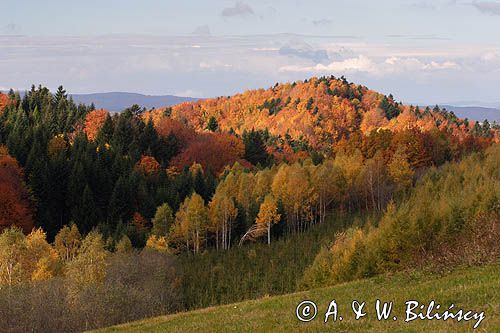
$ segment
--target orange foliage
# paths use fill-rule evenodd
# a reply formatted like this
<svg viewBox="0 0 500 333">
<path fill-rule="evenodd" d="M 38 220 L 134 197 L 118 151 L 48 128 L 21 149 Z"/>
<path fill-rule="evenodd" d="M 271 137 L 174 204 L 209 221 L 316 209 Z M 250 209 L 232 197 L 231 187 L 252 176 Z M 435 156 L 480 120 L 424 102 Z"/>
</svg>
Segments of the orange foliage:
<svg viewBox="0 0 500 333">
<path fill-rule="evenodd" d="M 160 165 L 154 157 L 150 156 L 142 156 L 135 166 L 137 170 L 139 170 L 145 173 L 154 173 L 160 170 L 161 166 Z"/>
<path fill-rule="evenodd" d="M 104 123 L 108 115 L 108 111 L 104 109 L 99 109 L 90 112 L 86 115 L 84 125 L 84 131 L 87 135 L 88 139 L 92 141 L 96 139 L 97 136 L 100 129 Z"/>
<path fill-rule="evenodd" d="M 173 106 L 170 117 L 163 116 L 165 109 L 153 110 L 146 115 L 152 118 L 158 131 L 164 135 L 171 133 L 178 135 L 186 148 L 194 138 L 194 132 L 204 132 L 211 117 L 216 119 L 221 132 L 228 132 L 232 129 L 239 136 L 245 131 L 268 129 L 271 136 L 284 138 L 288 134 L 292 140 L 304 140 L 314 149 L 330 150 L 341 140 L 359 131 L 366 135 L 374 129 L 383 128 L 399 131 L 414 127 L 424 131 L 447 128 L 453 130 L 453 134 L 464 139 L 470 128 L 455 125 L 445 114 L 421 110 L 417 113 L 414 107 L 398 105 L 400 114 L 389 121 L 386 117 L 384 111 L 379 108 L 384 95 L 363 87 L 336 78 L 312 78 L 306 82 L 301 81 L 280 84 L 268 89 L 251 90 L 229 97 L 221 97 L 183 103 Z M 287 150 L 286 141 L 277 139 L 274 144 L 279 153 Z"/>
<path fill-rule="evenodd" d="M 10 103 L 10 99 L 9 99 L 8 95 L 4 94 L 0 92 L 0 112 Z"/>
<path fill-rule="evenodd" d="M 4 147 L 0 147 L 0 231 L 13 225 L 20 227 L 25 233 L 29 233 L 33 227 L 33 223 L 31 205 L 29 199 L 29 194 L 23 180 L 23 172 L 16 159 L 8 155 L 7 151 Z"/>
<path fill-rule="evenodd" d="M 382 110 L 378 108 L 373 108 L 366 112 L 361 123 L 360 128 L 364 135 L 368 135 L 372 130 L 382 128 L 386 126 L 388 122 L 384 115 Z"/>
</svg>

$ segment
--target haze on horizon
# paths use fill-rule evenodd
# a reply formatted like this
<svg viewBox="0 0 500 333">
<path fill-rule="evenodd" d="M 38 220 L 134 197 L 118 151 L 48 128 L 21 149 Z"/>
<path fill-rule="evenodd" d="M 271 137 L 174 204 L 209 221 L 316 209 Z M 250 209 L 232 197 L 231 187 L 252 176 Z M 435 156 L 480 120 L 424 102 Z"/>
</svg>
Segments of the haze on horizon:
<svg viewBox="0 0 500 333">
<path fill-rule="evenodd" d="M 438 103 L 460 101 L 479 101 L 484 104 L 499 102 L 500 70 L 500 1 L 383 1 L 283 1 L 187 1 L 183 2 L 148 0 L 139 2 L 131 0 L 90 1 L 70 4 L 62 0 L 36 1 L 22 1 L 3 0 L 0 20 L 0 90 L 11 88 L 23 90 L 40 83 L 53 89 L 62 84 L 71 93 L 122 91 L 159 95 L 170 94 L 185 96 L 206 97 L 233 94 L 247 89 L 267 87 L 277 83 L 324 75 L 346 76 L 350 80 L 387 94 L 391 93 L 399 100 L 409 103 Z"/>
</svg>

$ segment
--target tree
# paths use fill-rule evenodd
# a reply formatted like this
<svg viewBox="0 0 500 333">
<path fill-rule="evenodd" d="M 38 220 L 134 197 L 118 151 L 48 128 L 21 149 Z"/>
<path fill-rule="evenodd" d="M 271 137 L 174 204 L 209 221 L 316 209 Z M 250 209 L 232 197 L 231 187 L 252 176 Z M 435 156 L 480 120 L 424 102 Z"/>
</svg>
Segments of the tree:
<svg viewBox="0 0 500 333">
<path fill-rule="evenodd" d="M 74 207 L 72 215 L 75 223 L 78 225 L 80 230 L 85 234 L 89 232 L 94 227 L 98 224 L 98 215 L 96 211 L 96 207 L 93 194 L 89 186 L 86 185 L 82 194 L 80 202 Z"/>
<path fill-rule="evenodd" d="M 70 294 L 73 294 L 83 287 L 96 284 L 100 284 L 104 281 L 105 275 L 106 261 L 107 253 L 104 247 L 104 242 L 101 235 L 97 231 L 92 231 L 84 238 L 75 258 L 67 264 L 66 275 L 70 284 Z"/>
<path fill-rule="evenodd" d="M 12 286 L 14 284 L 21 282 L 24 273 L 25 267 L 23 264 L 23 258 L 26 252 L 26 238 L 19 228 L 12 227 L 4 230 L 0 235 L 0 290 L 2 285 Z"/>
<path fill-rule="evenodd" d="M 160 164 L 158 162 L 155 158 L 151 156 L 147 156 L 143 155 L 140 160 L 136 163 L 136 169 L 147 174 L 150 174 L 158 172 L 161 168 Z"/>
<path fill-rule="evenodd" d="M 174 222 L 173 212 L 168 203 L 164 203 L 157 208 L 155 215 L 152 220 L 153 226 L 151 230 L 151 234 L 160 237 L 165 237 L 170 229 Z"/>
<path fill-rule="evenodd" d="M 387 172 L 382 154 L 379 150 L 372 159 L 367 160 L 363 168 L 362 175 L 364 182 L 364 187 L 366 195 L 366 205 L 368 208 L 368 200 L 371 200 L 371 208 L 382 211 L 385 203 L 388 199 Z"/>
<path fill-rule="evenodd" d="M 321 164 L 311 170 L 311 184 L 314 192 L 318 199 L 320 223 L 325 223 L 326 215 L 327 210 L 334 201 L 342 202 L 347 187 L 347 183 L 341 168 L 335 165 L 333 161 L 329 160 Z"/>
<path fill-rule="evenodd" d="M 267 230 L 267 236 L 268 234 L 267 241 L 269 246 L 271 239 L 271 226 L 279 222 L 281 217 L 282 216 L 278 213 L 278 209 L 276 201 L 271 195 L 267 195 L 264 200 L 260 207 L 260 209 L 256 220 L 256 224 L 265 226 Z"/>
<path fill-rule="evenodd" d="M 410 186 L 412 182 L 412 178 L 414 173 L 404 151 L 404 147 L 399 147 L 394 154 L 391 159 L 388 165 L 388 171 L 398 191 L 404 191 Z"/>
<path fill-rule="evenodd" d="M 56 275 L 59 264 L 59 257 L 56 250 L 46 241 L 46 233 L 40 228 L 33 230 L 26 238 L 27 251 L 26 260 L 29 264 L 29 278 L 34 281 L 46 280 L 51 278 Z"/>
<path fill-rule="evenodd" d="M 218 130 L 219 126 L 217 121 L 215 117 L 213 116 L 212 115 L 209 119 L 207 126 L 207 129 L 212 132 L 216 132 Z"/>
<path fill-rule="evenodd" d="M 67 147 L 67 144 L 63 134 L 59 134 L 55 136 L 49 141 L 49 142 L 47 146 L 47 150 L 49 157 L 53 158 L 57 156 L 60 153 L 66 151 Z"/>
<path fill-rule="evenodd" d="M 29 200 L 29 194 L 23 179 L 24 174 L 16 159 L 8 155 L 6 150 L 0 146 L 0 221 L 0 231 L 13 225 L 20 227 L 26 233 L 30 232 L 33 226 L 32 211 L 31 204 Z"/>
<path fill-rule="evenodd" d="M 192 252 L 196 254 L 200 252 L 201 244 L 205 237 L 208 225 L 208 212 L 203 199 L 200 195 L 193 193 L 192 195 L 186 198 L 176 214 L 176 221 L 172 229 L 173 236 L 179 236 L 183 238 L 185 242 L 186 248 L 189 252 L 192 243 Z"/>
<path fill-rule="evenodd" d="M 102 134 L 103 143 L 108 143 L 110 142 L 105 140 L 108 139 L 109 141 L 109 133 L 109 127 L 111 120 L 109 113 L 105 109 L 100 109 L 89 112 L 86 116 L 84 126 L 84 131 L 90 141 L 93 141 L 97 139 L 104 125 L 106 125 Z"/>
<path fill-rule="evenodd" d="M 307 228 L 306 222 L 310 221 L 311 217 L 311 195 L 312 189 L 309 182 L 309 176 L 307 171 L 296 162 L 294 165 L 290 166 L 286 164 L 282 164 L 274 177 L 272 185 L 272 192 L 276 199 L 280 200 L 284 207 L 289 231 L 294 231 L 298 232 L 303 231 Z"/>
<path fill-rule="evenodd" d="M 255 165 L 259 164 L 264 167 L 270 164 L 271 158 L 266 149 L 266 147 L 260 131 L 256 131 L 252 129 L 252 131 L 243 133 L 243 141 L 245 148 L 244 158 L 251 163 Z"/>
<path fill-rule="evenodd" d="M 128 253 L 132 251 L 133 249 L 133 247 L 129 237 L 127 235 L 123 235 L 122 237 L 116 246 L 116 252 L 119 253 Z"/>
<path fill-rule="evenodd" d="M 79 231 L 76 225 L 72 223 L 71 227 L 64 226 L 55 237 L 54 246 L 59 256 L 63 261 L 68 262 L 76 257 L 79 248 L 81 244 L 81 236 Z"/>
<path fill-rule="evenodd" d="M 108 112 L 104 122 L 100 128 L 96 138 L 99 144 L 103 145 L 108 144 L 110 143 L 113 135 L 113 122 L 111 117 Z M 89 135 L 88 132 L 87 135 Z"/>
<path fill-rule="evenodd" d="M 227 187 L 222 186 L 218 187 L 214 196 L 209 204 L 209 213 L 212 230 L 215 231 L 216 237 L 216 248 L 219 249 L 219 241 L 223 250 L 229 249 L 231 245 L 232 226 L 238 212 L 231 194 L 226 192 Z"/>
</svg>

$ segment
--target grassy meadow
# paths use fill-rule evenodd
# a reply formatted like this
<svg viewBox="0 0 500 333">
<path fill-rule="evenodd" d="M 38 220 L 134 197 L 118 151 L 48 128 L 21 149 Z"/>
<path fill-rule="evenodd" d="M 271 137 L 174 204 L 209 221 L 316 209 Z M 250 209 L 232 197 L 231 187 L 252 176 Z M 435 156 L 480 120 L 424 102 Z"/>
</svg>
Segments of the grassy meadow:
<svg viewBox="0 0 500 333">
<path fill-rule="evenodd" d="M 419 272 L 407 272 L 381 276 L 345 283 L 330 287 L 273 297 L 268 297 L 244 302 L 163 316 L 104 329 L 96 332 L 273 332 L 438 332 L 472 332 L 475 321 L 464 322 L 448 321 L 426 321 L 416 320 L 405 324 L 405 301 L 416 300 L 423 304 L 428 304 L 432 299 L 441 305 L 441 310 L 446 310 L 451 303 L 455 304 L 455 309 L 473 310 L 475 312 L 485 311 L 485 318 L 476 330 L 478 332 L 500 332 L 500 263 L 478 267 L 459 268 L 451 272 L 441 273 Z M 318 316 L 312 321 L 307 323 L 299 322 L 295 316 L 295 307 L 305 299 L 314 301 L 318 306 Z M 375 301 L 378 297 L 383 302 L 394 301 L 394 308 L 392 313 L 398 320 L 378 321 L 375 314 Z M 335 299 L 339 307 L 339 315 L 344 317 L 343 321 L 323 323 L 324 315 L 331 299 Z M 366 316 L 356 321 L 350 307 L 352 300 L 366 301 Z"/>
</svg>

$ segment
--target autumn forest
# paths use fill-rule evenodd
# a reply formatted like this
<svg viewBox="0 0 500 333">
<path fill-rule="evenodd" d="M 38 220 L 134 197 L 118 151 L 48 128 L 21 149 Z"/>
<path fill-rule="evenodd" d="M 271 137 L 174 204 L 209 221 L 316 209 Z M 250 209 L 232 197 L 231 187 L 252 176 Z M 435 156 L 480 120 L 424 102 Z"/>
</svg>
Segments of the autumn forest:
<svg viewBox="0 0 500 333">
<path fill-rule="evenodd" d="M 440 107 L 404 105 L 391 95 L 386 96 L 342 78 L 330 76 L 280 84 L 231 96 L 188 102 L 169 107 L 149 109 L 134 105 L 118 113 L 74 103 L 62 86 L 55 93 L 40 85 L 20 94 L 14 91 L 0 95 L 0 316 L 19 320 L 0 324 L 0 331 L 80 331 L 177 311 L 318 287 L 389 272 L 431 265 L 439 267 L 490 262 L 499 259 L 500 157 L 500 125 L 493 123 L 462 119 Z M 26 315 L 45 300 L 48 310 Z M 430 262 L 422 262 L 421 257 L 433 258 Z"/>
</svg>

